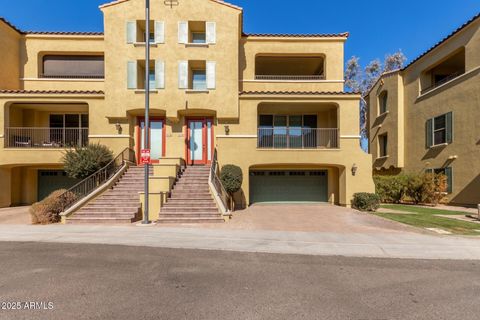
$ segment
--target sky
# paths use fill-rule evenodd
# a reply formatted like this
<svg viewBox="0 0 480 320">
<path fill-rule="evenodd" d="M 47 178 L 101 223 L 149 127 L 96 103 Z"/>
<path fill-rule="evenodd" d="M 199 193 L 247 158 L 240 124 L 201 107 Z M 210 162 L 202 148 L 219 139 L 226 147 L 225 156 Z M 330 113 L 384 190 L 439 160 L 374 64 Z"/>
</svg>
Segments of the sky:
<svg viewBox="0 0 480 320">
<path fill-rule="evenodd" d="M 350 37 L 346 45 L 345 60 L 354 55 L 359 57 L 363 65 L 376 58 L 383 59 L 386 54 L 402 50 L 409 62 L 452 32 L 480 11 L 480 0 L 405 0 L 401 1 L 367 0 L 350 1 L 346 0 L 226 0 L 244 8 L 244 31 L 248 33 L 327 33 L 350 32 Z M 0 0 L 0 15 L 22 30 L 35 31 L 103 31 L 103 18 L 98 6 L 112 0 Z M 157 2 L 163 4 L 163 0 L 151 0 L 153 5 Z"/>
</svg>

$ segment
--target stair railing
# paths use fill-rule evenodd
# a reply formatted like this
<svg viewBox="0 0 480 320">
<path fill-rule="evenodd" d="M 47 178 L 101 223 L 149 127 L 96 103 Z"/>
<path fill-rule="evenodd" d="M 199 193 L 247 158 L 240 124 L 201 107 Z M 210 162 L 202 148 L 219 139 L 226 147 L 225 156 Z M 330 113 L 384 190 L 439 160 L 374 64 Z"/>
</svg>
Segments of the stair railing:
<svg viewBox="0 0 480 320">
<path fill-rule="evenodd" d="M 226 208 L 227 212 L 233 211 L 233 206 L 231 205 L 232 201 L 232 197 L 230 195 L 225 189 L 220 179 L 220 171 L 217 158 L 217 149 L 215 149 L 212 161 L 210 176 L 211 183 L 214 187 L 216 192 L 224 207 Z"/>
<path fill-rule="evenodd" d="M 108 181 L 124 167 L 130 164 L 135 164 L 136 162 L 135 152 L 131 148 L 126 148 L 110 162 L 105 166 L 85 179 L 75 185 L 59 196 L 63 205 L 63 212 L 64 212 L 89 195 Z"/>
</svg>

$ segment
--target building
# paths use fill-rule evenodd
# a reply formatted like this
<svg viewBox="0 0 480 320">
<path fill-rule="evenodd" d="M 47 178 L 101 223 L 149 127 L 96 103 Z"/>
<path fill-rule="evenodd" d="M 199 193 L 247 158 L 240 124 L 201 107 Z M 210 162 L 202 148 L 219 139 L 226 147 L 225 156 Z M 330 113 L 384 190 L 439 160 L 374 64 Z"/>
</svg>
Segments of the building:
<svg viewBox="0 0 480 320">
<path fill-rule="evenodd" d="M 370 150 L 374 160 L 373 167 L 376 174 L 396 174 L 400 172 L 422 172 L 427 171 L 446 174 L 449 182 L 448 201 L 459 205 L 475 205 L 480 203 L 480 127 L 477 122 L 480 117 L 480 14 L 476 16 L 402 69 L 384 74 L 366 96 L 368 107 L 368 131 Z"/>
<path fill-rule="evenodd" d="M 0 23 L 0 105 L 3 111 L 0 115 L 0 178 L 5 191 L 0 194 L 0 206 L 34 203 L 56 188 L 74 183 L 62 173 L 62 156 L 66 147 L 98 142 L 107 145 L 117 154 L 129 147 L 140 153 L 144 123 L 145 68 L 149 69 L 151 89 L 151 150 L 154 163 L 163 164 L 179 158 L 189 165 L 209 165 L 217 150 L 219 165 L 234 164 L 242 168 L 244 176 L 243 188 L 236 204 L 242 206 L 267 201 L 316 201 L 349 206 L 354 192 L 372 192 L 374 188 L 371 173 L 371 156 L 363 152 L 359 145 L 359 94 L 344 92 L 344 44 L 349 34 L 245 34 L 242 29 L 242 9 L 222 1 L 210 0 L 184 0 L 174 1 L 152 0 L 149 39 L 145 39 L 144 0 L 119 0 L 100 6 L 104 16 L 104 33 L 36 32 L 22 32 L 2 19 Z M 145 65 L 145 40 L 151 43 L 151 64 Z"/>
</svg>

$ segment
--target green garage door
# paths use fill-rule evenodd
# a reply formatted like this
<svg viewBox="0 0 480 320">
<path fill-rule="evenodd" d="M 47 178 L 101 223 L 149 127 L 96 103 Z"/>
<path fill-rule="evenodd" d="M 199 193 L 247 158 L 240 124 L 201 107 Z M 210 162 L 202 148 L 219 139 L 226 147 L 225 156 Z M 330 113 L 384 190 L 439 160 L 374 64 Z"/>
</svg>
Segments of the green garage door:
<svg viewBox="0 0 480 320">
<path fill-rule="evenodd" d="M 58 170 L 38 170 L 38 184 L 37 188 L 38 200 L 36 201 L 41 201 L 49 195 L 54 191 L 61 189 L 67 189 L 71 187 L 80 181 L 80 180 L 69 178 L 64 171 Z"/>
<path fill-rule="evenodd" d="M 256 203 L 281 202 L 328 202 L 328 175 L 326 170 L 320 171 L 250 171 L 250 200 L 251 204 Z"/>
</svg>

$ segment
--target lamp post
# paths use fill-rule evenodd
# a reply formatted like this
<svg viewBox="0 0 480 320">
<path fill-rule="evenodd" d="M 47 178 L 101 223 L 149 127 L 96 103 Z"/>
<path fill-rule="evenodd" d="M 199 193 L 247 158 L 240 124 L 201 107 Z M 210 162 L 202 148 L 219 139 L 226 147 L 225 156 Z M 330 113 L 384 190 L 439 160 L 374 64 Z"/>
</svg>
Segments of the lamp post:
<svg viewBox="0 0 480 320">
<path fill-rule="evenodd" d="M 145 32 L 145 49 L 146 47 L 145 56 L 145 113 L 144 136 L 144 149 L 150 149 L 150 131 L 149 110 L 150 100 L 149 102 L 150 94 L 150 83 L 149 79 L 150 71 L 149 73 L 150 63 L 150 0 L 145 0 L 146 23 Z M 144 192 L 145 197 L 144 216 L 143 224 L 149 224 L 149 170 L 150 164 L 144 164 L 144 185 Z"/>
</svg>

